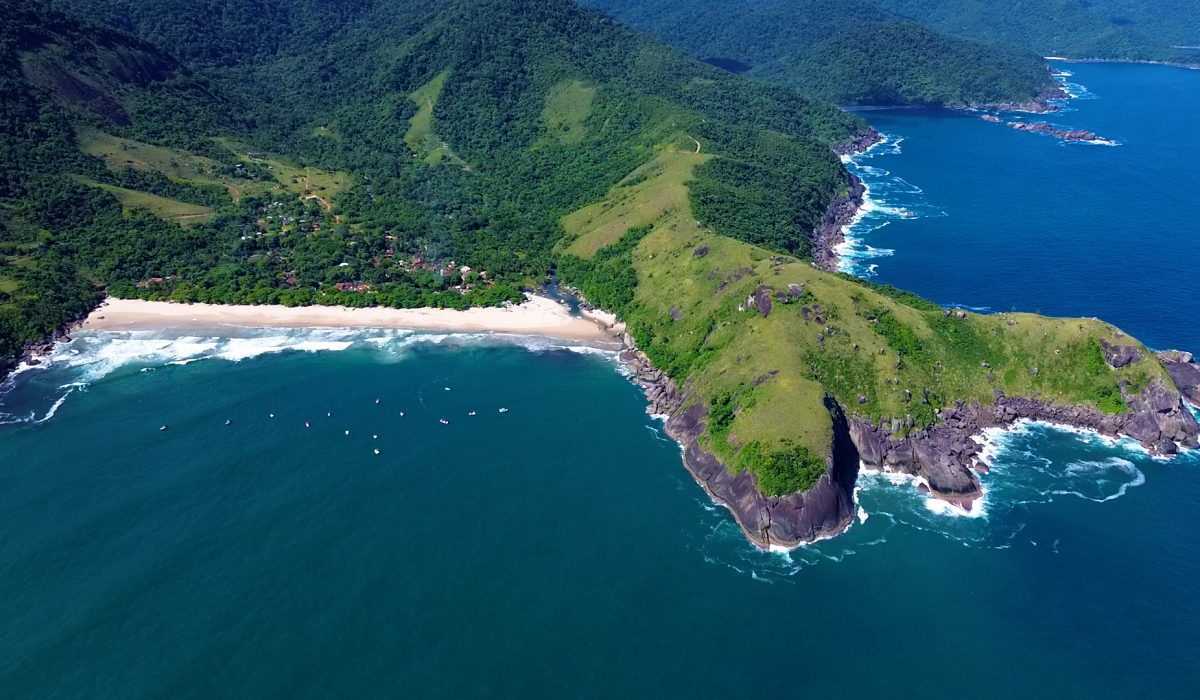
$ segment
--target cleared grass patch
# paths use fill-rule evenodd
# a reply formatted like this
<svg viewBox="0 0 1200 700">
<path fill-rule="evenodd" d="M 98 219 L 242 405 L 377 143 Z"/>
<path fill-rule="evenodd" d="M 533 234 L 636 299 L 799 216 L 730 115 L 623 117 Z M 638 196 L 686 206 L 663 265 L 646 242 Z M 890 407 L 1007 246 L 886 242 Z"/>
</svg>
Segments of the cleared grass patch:
<svg viewBox="0 0 1200 700">
<path fill-rule="evenodd" d="M 584 124 L 591 111 L 596 94 L 596 88 L 587 84 L 580 80 L 568 80 L 556 84 L 547 95 L 546 104 L 542 112 L 542 118 L 551 137 L 560 142 L 570 144 L 582 141 L 586 133 Z"/>
<path fill-rule="evenodd" d="M 661 226 L 671 224 L 697 230 L 695 221 L 691 214 L 686 184 L 691 178 L 695 168 L 712 156 L 684 151 L 672 147 L 663 150 L 653 159 L 635 170 L 610 190 L 604 199 L 567 215 L 561 222 L 568 235 L 567 252 L 588 259 L 598 250 L 619 240 L 629 229 L 647 225 Z"/>
<path fill-rule="evenodd" d="M 450 163 L 467 168 L 468 164 L 455 154 L 449 146 L 434 133 L 433 124 L 433 111 L 438 98 L 448 77 L 448 72 L 442 72 L 428 83 L 412 93 L 409 98 L 417 105 L 417 111 L 410 120 L 410 127 L 405 136 L 405 141 L 426 164 L 435 165 Z"/>
<path fill-rule="evenodd" d="M 257 153 L 244 144 L 224 137 L 216 140 L 246 166 L 261 166 L 269 171 L 273 179 L 250 179 L 229 175 L 226 167 L 214 160 L 185 151 L 122 138 L 92 128 L 79 132 L 80 145 L 85 152 L 103 159 L 111 171 L 126 168 L 158 172 L 178 182 L 225 187 L 236 204 L 244 196 L 283 195 L 317 199 L 328 209 L 334 197 L 349 187 L 350 179 L 346 173 L 296 166 L 284 159 L 270 154 Z"/>
<path fill-rule="evenodd" d="M 201 224 L 211 220 L 216 212 L 211 208 L 179 201 L 140 191 L 105 184 L 86 178 L 79 178 L 80 182 L 89 186 L 102 189 L 116 196 L 125 210 L 145 210 L 158 217 L 185 226 Z"/>
</svg>

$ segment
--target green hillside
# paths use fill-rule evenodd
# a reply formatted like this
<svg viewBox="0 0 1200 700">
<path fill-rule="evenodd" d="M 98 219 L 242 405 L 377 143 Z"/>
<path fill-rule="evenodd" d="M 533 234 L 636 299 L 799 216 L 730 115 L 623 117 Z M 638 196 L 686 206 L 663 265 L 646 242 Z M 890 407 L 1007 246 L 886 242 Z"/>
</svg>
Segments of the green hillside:
<svg viewBox="0 0 1200 700">
<path fill-rule="evenodd" d="M 811 486 L 822 473 L 830 450 L 832 425 L 823 399 L 830 394 L 853 416 L 902 421 L 912 430 L 936 423 L 937 410 L 956 401 L 991 402 L 997 388 L 1014 395 L 1089 405 L 1113 414 L 1126 410 L 1118 384 L 1127 381 L 1134 392 L 1167 375 L 1152 355 L 1115 371 L 1106 366 L 1099 338 L 1115 344 L 1138 344 L 1119 330 L 1094 319 L 1051 319 L 1030 314 L 981 315 L 949 312 L 911 294 L 816 269 L 805 261 L 731 238 L 697 221 L 695 173 L 709 157 L 678 149 L 667 149 L 596 203 L 567 216 L 559 275 L 598 304 L 619 310 L 642 352 L 686 389 L 688 404 L 701 403 L 711 409 L 705 445 L 730 465 L 757 473 L 767 494 L 789 493 Z"/>
<path fill-rule="evenodd" d="M 795 88 L 807 94 L 849 105 L 909 104 L 957 105 L 1028 102 L 1036 99 L 1053 84 L 1043 61 L 1037 54 L 1009 50 L 977 42 L 947 37 L 865 0 L 757 1 L 687 0 L 681 3 L 664 0 L 590 0 L 592 5 L 695 56 L 749 75 Z"/>
<path fill-rule="evenodd" d="M 880 5 L 910 17 L 947 34 L 1036 51 L 1040 54 L 1080 58 L 1154 60 L 1194 63 L 1200 62 L 1200 53 L 1173 48 L 1200 44 L 1200 15 L 1194 3 L 1184 0 L 1161 2 L 1140 0 L 878 0 Z"/>
</svg>

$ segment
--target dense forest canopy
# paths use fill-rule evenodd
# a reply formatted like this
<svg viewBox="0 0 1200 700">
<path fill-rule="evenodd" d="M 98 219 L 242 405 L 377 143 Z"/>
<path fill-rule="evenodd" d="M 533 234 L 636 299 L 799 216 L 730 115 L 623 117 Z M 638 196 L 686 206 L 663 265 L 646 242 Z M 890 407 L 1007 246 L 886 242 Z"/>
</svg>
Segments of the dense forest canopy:
<svg viewBox="0 0 1200 700">
<path fill-rule="evenodd" d="M 945 36 L 867 0 L 589 0 L 590 4 L 701 59 L 731 67 L 750 76 L 793 87 L 811 95 L 851 105 L 908 104 L 962 105 L 1032 101 L 1053 85 L 1043 60 L 1036 54 Z"/>
<path fill-rule="evenodd" d="M 830 146 L 866 129 L 859 119 L 786 89 L 755 84 L 686 57 L 587 9 L 559 0 L 484 0 L 320 3 L 303 0 L 198 3 L 175 0 L 31 3 L 4 0 L 3 78 L 5 139 L 1 183 L 0 349 L 8 356 L 89 308 L 101 293 L 214 302 L 464 307 L 520 299 L 517 288 L 549 271 L 562 215 L 596 198 L 658 151 L 680 143 L 729 156 L 696 170 L 699 214 L 718 230 L 805 256 L 825 205 L 847 182 Z M 736 206 L 745 195 L 781 202 L 785 213 Z M 140 38 L 97 23 L 111 20 Z M 155 41 L 173 47 L 180 59 L 153 46 Z"/>
<path fill-rule="evenodd" d="M 877 0 L 880 5 L 952 35 L 1032 50 L 1041 54 L 1081 58 L 1151 60 L 1200 63 L 1200 53 L 1176 47 L 1200 45 L 1200 4 L 1193 0 Z"/>
</svg>

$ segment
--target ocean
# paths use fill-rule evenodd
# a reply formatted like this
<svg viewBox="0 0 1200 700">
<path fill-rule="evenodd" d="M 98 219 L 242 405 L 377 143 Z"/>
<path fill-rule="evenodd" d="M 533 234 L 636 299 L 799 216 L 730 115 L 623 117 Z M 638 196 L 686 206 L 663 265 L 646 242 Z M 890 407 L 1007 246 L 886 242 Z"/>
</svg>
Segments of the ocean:
<svg viewBox="0 0 1200 700">
<path fill-rule="evenodd" d="M 1043 134 L 1025 133 L 979 119 L 979 114 L 914 109 L 873 110 L 860 113 L 888 140 L 850 165 L 870 188 L 871 208 L 851 232 L 843 267 L 847 271 L 920 293 L 940 303 L 988 311 L 1035 311 L 1058 316 L 1095 316 L 1120 327 L 1154 348 L 1200 349 L 1200 330 L 1190 304 L 1200 293 L 1196 264 L 1200 227 L 1196 220 L 1200 175 L 1200 142 L 1195 137 L 1196 115 L 1200 110 L 1200 71 L 1153 65 L 1053 62 L 1074 99 L 1064 102 L 1060 113 L 999 115 L 1006 121 L 1047 122 L 1062 128 L 1089 130 L 1117 146 L 1065 142 Z"/>
<path fill-rule="evenodd" d="M 678 452 L 611 354 L 541 339 L 385 331 L 192 329 L 186 332 L 83 333 L 58 348 L 47 366 L 22 372 L 0 398 L 0 687 L 3 697 L 705 697 L 762 694 L 1009 698 L 1013 696 L 1191 698 L 1200 682 L 1200 606 L 1193 585 L 1200 577 L 1200 458 L 1151 459 L 1134 444 L 1035 424 L 988 434 L 984 508 L 970 517 L 952 514 L 908 485 L 874 473 L 860 478 L 858 517 L 847 534 L 786 553 L 758 551 L 686 474 Z M 1115 317 L 1148 300 L 1102 292 L 1106 284 L 1157 284 L 1194 298 L 1196 282 L 1183 273 L 1148 281 L 1062 273 L 1091 290 L 1071 287 L 1012 233 L 1008 253 L 979 262 L 973 228 L 986 218 L 923 177 L 919 147 L 941 129 L 959 151 L 958 176 L 995 192 L 1013 186 L 996 155 L 1016 148 L 1125 157 L 1141 132 L 1105 128 L 1085 117 L 1094 106 L 1122 110 L 1124 73 L 1160 83 L 1159 90 L 1131 89 L 1128 100 L 1158 99 L 1167 111 L 1198 75 L 1159 67 L 1067 66 L 1097 97 L 1053 119 L 1118 138 L 1120 147 L 1075 146 L 946 113 L 872 112 L 867 116 L 901 146 L 858 165 L 889 171 L 870 184 L 881 206 L 946 212 L 860 232 L 863 244 L 894 249 L 892 256 L 857 260 L 883 281 L 904 284 L 909 264 L 918 290 L 941 302 L 1000 308 L 1026 298 L 1046 312 L 1087 313 L 1115 321 L 1155 345 L 1200 348 L 1182 304 L 1135 324 Z M 962 265 L 1026 270 L 1019 282 L 984 274 L 972 285 L 938 277 L 952 260 L 918 273 L 936 248 Z M 1172 234 L 1157 226 L 1117 256 L 1124 267 L 1157 257 L 1186 268 L 1185 254 L 1165 251 Z M 1126 218 L 1097 215 L 1087 229 L 1103 250 L 1077 239 L 1077 255 L 1098 261 L 1112 255 Z M 956 220 L 957 240 L 920 250 L 923 227 Z M 1014 232 L 1042 216 L 1009 204 L 1006 219 Z M 912 198 L 890 198 L 885 178 L 912 183 Z M 1029 202 L 1040 201 L 1042 184 L 1026 178 Z M 1173 140 L 1159 143 L 1163 160 L 1181 146 Z M 1161 193 L 1195 198 L 1164 183 Z"/>
</svg>

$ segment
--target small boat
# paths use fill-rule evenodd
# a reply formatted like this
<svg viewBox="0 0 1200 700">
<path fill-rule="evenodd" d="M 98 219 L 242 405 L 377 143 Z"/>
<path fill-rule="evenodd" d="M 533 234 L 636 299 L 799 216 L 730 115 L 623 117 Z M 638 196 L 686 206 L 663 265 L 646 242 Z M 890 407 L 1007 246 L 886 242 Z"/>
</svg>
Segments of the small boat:
<svg viewBox="0 0 1200 700">
<path fill-rule="evenodd" d="M 499 410 L 500 413 L 506 413 L 510 410 L 506 408 L 501 407 Z"/>
<path fill-rule="evenodd" d="M 448 425 L 449 423 L 449 421 L 445 419 L 440 419 L 439 422 L 443 425 Z"/>
<path fill-rule="evenodd" d="M 232 424 L 232 420 L 228 419 L 225 421 L 225 425 L 228 426 Z"/>
<path fill-rule="evenodd" d="M 379 455 L 380 454 L 380 450 L 379 449 L 375 449 L 374 452 L 375 455 Z"/>
<path fill-rule="evenodd" d="M 406 412 L 402 411 L 399 413 L 400 417 L 404 417 Z"/>
<path fill-rule="evenodd" d="M 272 420 L 275 416 L 275 414 L 273 413 L 269 413 L 269 418 L 272 418 Z"/>
<path fill-rule="evenodd" d="M 347 437 L 350 433 L 350 431 L 349 430 L 345 430 L 345 434 Z"/>
<path fill-rule="evenodd" d="M 327 417 L 331 417 L 331 412 L 327 412 Z"/>
<path fill-rule="evenodd" d="M 377 434 L 373 434 L 372 437 L 374 439 L 378 439 L 378 435 Z"/>
<path fill-rule="evenodd" d="M 451 390 L 450 387 L 444 387 L 445 392 L 446 391 L 450 391 Z"/>
<path fill-rule="evenodd" d="M 305 427 L 308 428 L 310 427 L 310 425 L 309 421 L 305 421 Z"/>
<path fill-rule="evenodd" d="M 467 414 L 470 416 L 475 416 L 476 414 L 476 412 L 475 411 L 471 411 Z"/>
<path fill-rule="evenodd" d="M 160 431 L 164 431 L 168 430 L 168 426 L 167 424 L 164 424 L 160 427 Z"/>
<path fill-rule="evenodd" d="M 380 404 L 380 399 L 378 398 L 375 399 L 375 404 Z"/>
</svg>

